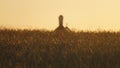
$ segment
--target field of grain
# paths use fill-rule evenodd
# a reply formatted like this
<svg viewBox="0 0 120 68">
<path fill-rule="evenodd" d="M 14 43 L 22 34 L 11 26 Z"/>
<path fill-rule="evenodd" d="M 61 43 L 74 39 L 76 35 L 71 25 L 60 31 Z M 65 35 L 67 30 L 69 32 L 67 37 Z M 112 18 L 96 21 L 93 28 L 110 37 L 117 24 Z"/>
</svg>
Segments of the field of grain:
<svg viewBox="0 0 120 68">
<path fill-rule="evenodd" d="M 58 33 L 49 31 L 39 30 L 24 30 L 6 29 L 0 29 L 0 68 L 120 68 L 120 32 L 108 32 L 110 31 L 92 32 L 90 31 L 86 32 L 82 31 L 78 32 L 62 33 Z"/>
</svg>

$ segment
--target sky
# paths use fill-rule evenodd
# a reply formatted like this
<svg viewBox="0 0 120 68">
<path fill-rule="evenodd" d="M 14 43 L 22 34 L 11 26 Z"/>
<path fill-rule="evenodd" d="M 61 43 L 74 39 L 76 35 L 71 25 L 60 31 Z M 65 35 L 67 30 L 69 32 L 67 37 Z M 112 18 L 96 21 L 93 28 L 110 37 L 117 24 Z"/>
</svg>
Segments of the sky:
<svg viewBox="0 0 120 68">
<path fill-rule="evenodd" d="M 120 30 L 120 0 L 0 0 L 0 27 L 8 27 L 21 28 L 40 29 L 54 30 L 58 25 L 58 16 L 62 14 L 64 17 L 64 26 L 66 26 L 66 25 L 70 28 L 74 30 Z"/>
</svg>

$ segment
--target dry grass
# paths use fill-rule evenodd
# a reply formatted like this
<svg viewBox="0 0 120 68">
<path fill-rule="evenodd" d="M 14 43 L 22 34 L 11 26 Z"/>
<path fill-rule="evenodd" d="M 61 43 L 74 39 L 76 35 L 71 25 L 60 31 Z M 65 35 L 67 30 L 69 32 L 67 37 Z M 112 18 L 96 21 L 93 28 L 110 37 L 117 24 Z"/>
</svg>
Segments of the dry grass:
<svg viewBox="0 0 120 68">
<path fill-rule="evenodd" d="M 120 68 L 120 32 L 111 32 L 107 31 L 99 32 L 80 32 L 62 33 L 56 33 L 48 31 L 34 30 L 27 30 L 1 29 L 0 32 L 0 68 Z"/>
</svg>

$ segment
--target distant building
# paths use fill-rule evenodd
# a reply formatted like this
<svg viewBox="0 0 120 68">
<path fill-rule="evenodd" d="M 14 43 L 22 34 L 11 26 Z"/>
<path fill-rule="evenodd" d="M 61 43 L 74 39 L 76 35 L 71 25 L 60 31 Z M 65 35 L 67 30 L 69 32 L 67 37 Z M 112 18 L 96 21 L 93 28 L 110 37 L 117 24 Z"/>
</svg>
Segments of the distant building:
<svg viewBox="0 0 120 68">
<path fill-rule="evenodd" d="M 55 32 L 70 32 L 70 29 L 66 26 L 65 28 L 63 25 L 63 20 L 64 18 L 61 14 L 58 19 L 59 19 L 59 25 L 55 30 Z"/>
</svg>

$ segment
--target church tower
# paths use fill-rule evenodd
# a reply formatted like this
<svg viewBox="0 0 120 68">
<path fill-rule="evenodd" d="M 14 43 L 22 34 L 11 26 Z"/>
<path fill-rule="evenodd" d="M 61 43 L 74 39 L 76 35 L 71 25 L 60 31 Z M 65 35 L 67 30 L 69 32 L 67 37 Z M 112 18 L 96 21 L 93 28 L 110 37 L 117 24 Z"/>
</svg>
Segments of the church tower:
<svg viewBox="0 0 120 68">
<path fill-rule="evenodd" d="M 69 32 L 70 30 L 68 27 L 64 27 L 63 24 L 63 19 L 64 19 L 63 15 L 61 15 L 58 17 L 59 25 L 55 30 L 56 33 L 56 31 L 59 32 Z"/>
<path fill-rule="evenodd" d="M 63 27 L 63 16 L 61 14 L 59 17 L 59 27 Z"/>
</svg>

